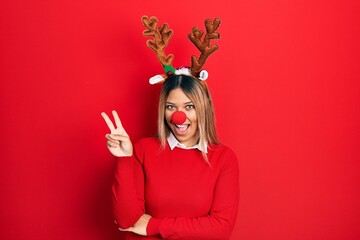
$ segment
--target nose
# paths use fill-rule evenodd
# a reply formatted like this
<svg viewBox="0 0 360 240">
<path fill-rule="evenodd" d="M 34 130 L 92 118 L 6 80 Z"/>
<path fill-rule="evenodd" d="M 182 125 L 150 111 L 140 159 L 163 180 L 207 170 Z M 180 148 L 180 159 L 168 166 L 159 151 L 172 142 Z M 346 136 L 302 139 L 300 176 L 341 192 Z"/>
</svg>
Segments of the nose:
<svg viewBox="0 0 360 240">
<path fill-rule="evenodd" d="M 183 124 L 186 120 L 186 114 L 184 112 L 180 111 L 177 111 L 173 113 L 171 117 L 171 121 L 175 124 L 179 125 Z"/>
</svg>

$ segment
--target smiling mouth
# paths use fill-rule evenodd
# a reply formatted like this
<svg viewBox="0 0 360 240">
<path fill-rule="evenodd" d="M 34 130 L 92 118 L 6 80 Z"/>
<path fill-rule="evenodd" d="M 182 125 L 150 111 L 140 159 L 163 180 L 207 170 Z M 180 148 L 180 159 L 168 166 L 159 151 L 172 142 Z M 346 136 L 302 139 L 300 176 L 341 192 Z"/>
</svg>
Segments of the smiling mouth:
<svg viewBox="0 0 360 240">
<path fill-rule="evenodd" d="M 174 123 L 176 132 L 178 135 L 182 135 L 186 134 L 187 131 L 190 125 L 191 124 L 185 124 L 177 125 L 179 124 L 175 124 Z"/>
</svg>

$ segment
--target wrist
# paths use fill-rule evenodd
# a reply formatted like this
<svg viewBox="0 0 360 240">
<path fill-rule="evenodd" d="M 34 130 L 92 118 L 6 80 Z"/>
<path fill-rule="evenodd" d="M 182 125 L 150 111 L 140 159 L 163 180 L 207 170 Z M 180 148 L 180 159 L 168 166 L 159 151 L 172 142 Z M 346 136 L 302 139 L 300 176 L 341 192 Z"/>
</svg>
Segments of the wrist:
<svg viewBox="0 0 360 240">
<path fill-rule="evenodd" d="M 149 221 L 146 229 L 147 235 L 147 236 L 151 236 L 160 235 L 160 231 L 161 219 L 156 218 L 152 217 Z"/>
</svg>

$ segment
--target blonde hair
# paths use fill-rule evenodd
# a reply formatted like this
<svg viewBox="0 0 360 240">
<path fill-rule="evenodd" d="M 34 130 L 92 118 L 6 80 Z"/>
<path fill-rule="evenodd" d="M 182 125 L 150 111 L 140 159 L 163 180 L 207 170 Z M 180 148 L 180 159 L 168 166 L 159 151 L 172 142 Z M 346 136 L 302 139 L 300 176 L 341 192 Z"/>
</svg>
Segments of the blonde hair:
<svg viewBox="0 0 360 240">
<path fill-rule="evenodd" d="M 170 129 L 165 120 L 165 103 L 171 91 L 179 87 L 191 101 L 194 105 L 198 121 L 199 141 L 199 145 L 203 148 L 210 144 L 219 144 L 216 131 L 214 109 L 210 93 L 205 82 L 201 82 L 193 77 L 185 75 L 174 75 L 166 80 L 161 91 L 159 99 L 158 118 L 158 136 L 160 140 L 162 149 L 164 149 L 166 144 L 166 140 L 170 133 Z M 207 160 L 205 152 L 203 157 Z"/>
</svg>

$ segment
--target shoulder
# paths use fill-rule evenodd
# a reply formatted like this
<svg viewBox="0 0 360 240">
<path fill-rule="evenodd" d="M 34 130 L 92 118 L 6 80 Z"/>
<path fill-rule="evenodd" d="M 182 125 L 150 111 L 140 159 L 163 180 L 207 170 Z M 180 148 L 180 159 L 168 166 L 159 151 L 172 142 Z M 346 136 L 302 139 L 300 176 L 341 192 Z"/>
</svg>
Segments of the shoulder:
<svg viewBox="0 0 360 240">
<path fill-rule="evenodd" d="M 237 168 L 238 168 L 238 160 L 236 155 L 234 151 L 229 147 L 225 145 L 221 144 L 214 144 L 209 146 L 209 149 L 208 154 L 211 161 L 216 162 L 223 167 L 227 167 L 231 166 Z"/>
<path fill-rule="evenodd" d="M 219 155 L 230 155 L 236 158 L 236 156 L 233 150 L 229 147 L 225 145 L 221 144 L 212 144 L 210 145 L 209 146 L 209 153 Z"/>
<path fill-rule="evenodd" d="M 137 141 L 134 145 L 135 154 L 139 157 L 153 153 L 158 152 L 161 147 L 161 144 L 158 138 L 152 137 L 146 137 L 148 138 L 143 138 Z"/>
<path fill-rule="evenodd" d="M 158 138 L 152 137 L 145 137 L 147 138 L 143 138 L 139 140 L 135 143 L 135 146 L 141 146 L 145 147 L 151 145 L 149 146 L 160 145 L 160 142 Z"/>
</svg>

